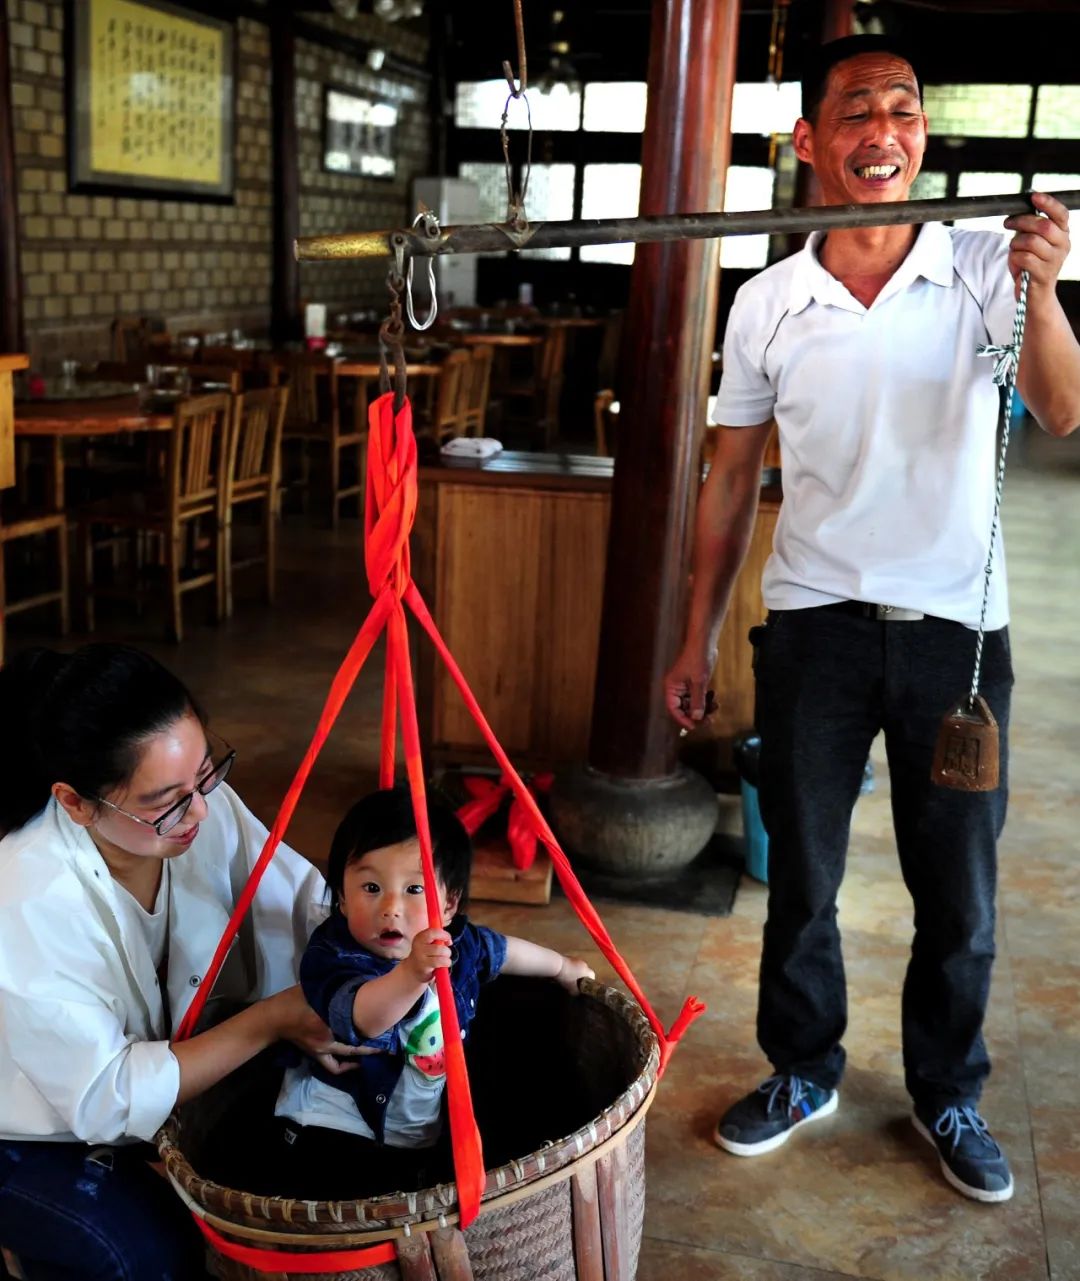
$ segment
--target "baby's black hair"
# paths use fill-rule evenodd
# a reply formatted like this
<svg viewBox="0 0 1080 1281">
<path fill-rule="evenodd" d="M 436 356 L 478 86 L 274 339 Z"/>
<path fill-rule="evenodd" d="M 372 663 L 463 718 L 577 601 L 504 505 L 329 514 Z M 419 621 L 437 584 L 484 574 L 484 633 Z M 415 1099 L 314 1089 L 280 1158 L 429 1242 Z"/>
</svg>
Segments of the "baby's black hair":
<svg viewBox="0 0 1080 1281">
<path fill-rule="evenodd" d="M 335 902 L 340 899 L 346 867 L 370 851 L 392 846 L 416 837 L 417 831 L 410 792 L 406 786 L 400 785 L 390 789 L 373 791 L 353 805 L 340 824 L 332 841 L 327 870 L 327 884 Z M 463 909 L 467 901 L 472 861 L 472 845 L 468 834 L 451 807 L 439 798 L 429 795 L 427 810 L 436 872 L 449 897 L 456 900 L 458 910 Z"/>
</svg>

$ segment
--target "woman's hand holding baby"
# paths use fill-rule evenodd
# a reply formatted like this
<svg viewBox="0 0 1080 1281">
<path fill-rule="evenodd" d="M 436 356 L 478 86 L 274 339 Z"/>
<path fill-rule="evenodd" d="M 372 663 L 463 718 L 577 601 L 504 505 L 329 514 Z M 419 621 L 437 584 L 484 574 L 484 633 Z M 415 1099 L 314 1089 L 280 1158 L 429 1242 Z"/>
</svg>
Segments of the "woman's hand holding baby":
<svg viewBox="0 0 1080 1281">
<path fill-rule="evenodd" d="M 445 929 L 435 927 L 422 930 L 414 936 L 409 955 L 401 963 L 402 967 L 406 968 L 419 984 L 428 984 L 434 979 L 436 969 L 450 969 L 452 956 L 452 939 Z"/>
<path fill-rule="evenodd" d="M 329 1072 L 336 1075 L 354 1070 L 360 1065 L 352 1060 L 371 1051 L 363 1047 L 350 1046 L 336 1040 L 323 1020 L 308 1005 L 298 984 L 268 999 L 277 1003 L 276 1015 L 280 1019 L 279 1034 L 281 1038 L 289 1041 L 318 1062 Z"/>
</svg>

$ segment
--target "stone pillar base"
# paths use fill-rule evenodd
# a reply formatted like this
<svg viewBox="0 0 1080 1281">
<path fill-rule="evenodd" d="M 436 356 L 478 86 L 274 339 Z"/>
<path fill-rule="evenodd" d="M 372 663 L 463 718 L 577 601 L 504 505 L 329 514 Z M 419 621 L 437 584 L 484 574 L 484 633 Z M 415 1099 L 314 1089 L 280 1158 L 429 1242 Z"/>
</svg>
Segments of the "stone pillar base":
<svg viewBox="0 0 1080 1281">
<path fill-rule="evenodd" d="M 580 764 L 558 774 L 551 795 L 553 827 L 567 853 L 582 864 L 609 877 L 631 881 L 659 880 L 673 877 L 702 851 L 716 829 L 718 815 L 717 796 L 707 782 L 699 775 L 680 765 L 674 775 L 657 780 L 622 780 Z"/>
</svg>

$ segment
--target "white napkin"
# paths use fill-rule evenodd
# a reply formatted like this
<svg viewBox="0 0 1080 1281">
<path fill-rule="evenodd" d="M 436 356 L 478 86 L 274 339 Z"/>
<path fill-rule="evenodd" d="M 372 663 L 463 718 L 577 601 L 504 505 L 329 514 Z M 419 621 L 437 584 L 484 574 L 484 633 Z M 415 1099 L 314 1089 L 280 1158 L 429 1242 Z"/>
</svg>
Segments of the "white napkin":
<svg viewBox="0 0 1080 1281">
<path fill-rule="evenodd" d="M 472 458 L 487 459 L 502 451 L 503 446 L 498 440 L 488 437 L 462 437 L 453 438 L 441 447 L 440 454 L 448 458 Z"/>
</svg>

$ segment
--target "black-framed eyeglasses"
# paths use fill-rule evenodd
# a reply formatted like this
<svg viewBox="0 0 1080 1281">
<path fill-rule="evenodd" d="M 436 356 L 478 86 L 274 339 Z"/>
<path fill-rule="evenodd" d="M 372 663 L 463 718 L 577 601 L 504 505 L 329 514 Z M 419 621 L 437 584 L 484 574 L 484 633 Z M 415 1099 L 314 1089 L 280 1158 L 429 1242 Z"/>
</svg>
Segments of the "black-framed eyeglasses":
<svg viewBox="0 0 1080 1281">
<path fill-rule="evenodd" d="M 159 837 L 164 836 L 178 825 L 186 815 L 196 794 L 206 796 L 221 784 L 229 774 L 236 757 L 236 751 L 222 740 L 218 740 L 228 749 L 226 754 L 196 786 L 193 790 L 182 796 L 155 820 L 147 820 L 126 810 L 102 797 L 89 798 L 123 815 L 136 822 L 153 828 Z"/>
</svg>

